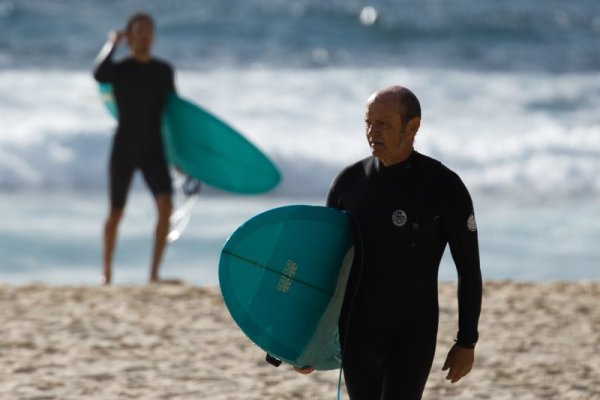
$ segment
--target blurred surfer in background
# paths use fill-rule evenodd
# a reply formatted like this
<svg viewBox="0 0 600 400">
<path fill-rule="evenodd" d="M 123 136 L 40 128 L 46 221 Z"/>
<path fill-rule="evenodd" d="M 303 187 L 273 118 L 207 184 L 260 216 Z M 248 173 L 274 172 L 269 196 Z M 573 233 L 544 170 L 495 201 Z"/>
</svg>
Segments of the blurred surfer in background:
<svg viewBox="0 0 600 400">
<path fill-rule="evenodd" d="M 474 348 L 478 338 L 478 322 L 481 305 L 482 289 L 477 232 L 472 202 L 468 191 L 459 177 L 441 163 L 414 150 L 413 143 L 421 122 L 421 108 L 417 97 L 405 87 L 393 86 L 375 93 L 368 99 L 365 117 L 366 135 L 373 155 L 344 169 L 335 179 L 330 189 L 327 206 L 350 212 L 355 222 L 357 250 L 339 322 L 345 381 L 351 400 L 421 399 L 432 364 L 436 346 L 439 310 L 437 281 L 439 265 L 445 248 L 449 243 L 458 274 L 459 329 L 456 340 L 447 357 L 443 370 L 448 370 L 447 379 L 454 383 L 469 373 L 474 362 Z M 308 374 L 313 368 L 296 369 Z"/>
<path fill-rule="evenodd" d="M 169 227 L 169 219 L 172 209 L 172 186 L 161 135 L 161 121 L 167 97 L 170 93 L 175 91 L 174 72 L 170 65 L 153 57 L 151 52 L 154 36 L 154 22 L 151 16 L 145 13 L 137 13 L 129 18 L 125 31 L 113 31 L 97 58 L 93 77 L 99 82 L 112 84 L 119 120 L 113 140 L 109 165 L 110 209 L 105 225 L 104 234 L 103 269 L 104 284 L 110 284 L 112 260 L 116 242 L 118 225 L 122 218 L 132 177 L 137 168 L 141 171 L 148 186 L 154 197 L 158 213 L 150 275 L 150 282 L 159 281 L 159 267 L 166 244 Z M 112 61 L 116 49 L 124 40 L 130 48 L 130 56 L 119 62 Z"/>
</svg>

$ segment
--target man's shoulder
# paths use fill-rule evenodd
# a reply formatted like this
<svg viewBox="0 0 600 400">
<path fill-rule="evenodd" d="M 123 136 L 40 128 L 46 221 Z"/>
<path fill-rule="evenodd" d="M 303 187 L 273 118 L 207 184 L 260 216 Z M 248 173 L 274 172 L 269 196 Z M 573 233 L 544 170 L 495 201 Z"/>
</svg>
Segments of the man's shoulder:
<svg viewBox="0 0 600 400">
<path fill-rule="evenodd" d="M 370 156 L 355 162 L 347 166 L 340 171 L 339 176 L 346 175 L 364 174 L 373 164 L 374 160 L 374 156 Z"/>
<path fill-rule="evenodd" d="M 337 174 L 332 183 L 332 187 L 336 187 L 337 188 L 346 186 L 356 182 L 356 180 L 365 177 L 369 168 L 372 163 L 372 157 L 367 157 L 367 158 L 360 160 L 349 165 L 345 167 Z"/>
<path fill-rule="evenodd" d="M 466 188 L 462 180 L 459 175 L 441 162 L 433 158 L 419 154 L 422 174 L 426 175 L 425 179 L 433 183 L 440 190 L 445 193 L 461 193 L 466 191 Z"/>
<path fill-rule="evenodd" d="M 422 169 L 428 172 L 436 175 L 442 178 L 453 178 L 458 176 L 455 172 L 445 165 L 440 161 L 429 156 L 417 152 L 418 162 Z"/>
<path fill-rule="evenodd" d="M 116 67 L 120 67 L 129 65 L 133 64 L 133 59 L 130 57 L 123 57 L 125 58 L 118 59 L 113 61 L 113 65 Z"/>
<path fill-rule="evenodd" d="M 152 58 L 152 62 L 156 67 L 167 70 L 172 71 L 173 69 L 172 65 L 167 61 L 163 59 L 154 57 Z"/>
</svg>

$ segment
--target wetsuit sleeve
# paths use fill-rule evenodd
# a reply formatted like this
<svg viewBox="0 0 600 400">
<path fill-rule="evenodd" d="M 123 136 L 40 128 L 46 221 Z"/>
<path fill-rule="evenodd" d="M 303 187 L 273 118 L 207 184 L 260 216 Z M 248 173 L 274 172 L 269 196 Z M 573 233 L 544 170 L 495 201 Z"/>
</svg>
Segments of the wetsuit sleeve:
<svg viewBox="0 0 600 400">
<path fill-rule="evenodd" d="M 96 80 L 101 83 L 111 83 L 114 79 L 114 63 L 112 57 L 114 53 L 116 48 L 115 44 L 111 41 L 107 41 L 99 53 L 95 61 L 95 66 L 94 70 L 93 75 Z"/>
<path fill-rule="evenodd" d="M 452 256 L 456 266 L 458 278 L 459 329 L 456 340 L 457 344 L 466 347 L 473 347 L 478 339 L 478 321 L 481 309 L 482 289 L 482 280 L 480 266 L 477 231 L 471 197 L 465 186 L 458 176 L 453 174 L 447 187 L 447 208 L 444 220 L 444 228 L 449 244 Z"/>
<path fill-rule="evenodd" d="M 169 73 L 169 86 L 168 91 L 171 92 L 175 93 L 177 92 L 175 82 L 175 75 L 174 70 L 170 65 L 168 69 Z"/>
<path fill-rule="evenodd" d="M 327 196 L 326 205 L 328 207 L 338 209 L 342 209 L 340 204 L 338 195 L 340 183 L 340 178 L 341 174 L 336 176 L 332 182 L 330 186 L 329 191 Z"/>
</svg>

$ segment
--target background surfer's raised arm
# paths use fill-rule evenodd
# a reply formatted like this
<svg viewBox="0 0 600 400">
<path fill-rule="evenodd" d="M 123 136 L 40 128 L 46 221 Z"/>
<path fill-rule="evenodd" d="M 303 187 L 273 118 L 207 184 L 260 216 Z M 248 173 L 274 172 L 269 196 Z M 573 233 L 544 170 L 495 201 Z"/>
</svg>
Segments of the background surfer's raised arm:
<svg viewBox="0 0 600 400">
<path fill-rule="evenodd" d="M 112 66 L 113 68 L 112 56 L 118 46 L 126 37 L 126 31 L 115 31 L 110 32 L 107 42 L 103 46 L 95 60 L 94 67 L 94 78 L 99 82 L 107 83 L 112 81 Z"/>
</svg>

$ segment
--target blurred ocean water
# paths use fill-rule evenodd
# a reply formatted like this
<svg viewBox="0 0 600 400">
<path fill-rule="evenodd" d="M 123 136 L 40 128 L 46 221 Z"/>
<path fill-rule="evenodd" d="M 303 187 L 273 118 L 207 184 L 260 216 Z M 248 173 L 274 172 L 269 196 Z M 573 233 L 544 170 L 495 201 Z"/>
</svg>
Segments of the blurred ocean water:
<svg viewBox="0 0 600 400">
<path fill-rule="evenodd" d="M 100 231 L 106 209 L 106 164 L 114 123 L 102 107 L 91 74 L 92 63 L 109 30 L 123 25 L 128 15 L 143 8 L 157 17 L 156 55 L 174 64 L 179 94 L 197 102 L 236 126 L 278 163 L 284 176 L 282 185 L 269 196 L 242 198 L 207 189 L 196 207 L 189 231 L 169 248 L 164 271 L 197 283 L 215 283 L 219 248 L 232 230 L 250 216 L 273 206 L 294 203 L 323 204 L 330 180 L 346 165 L 369 154 L 363 131 L 363 106 L 368 95 L 387 84 L 402 84 L 412 89 L 421 100 L 424 113 L 415 148 L 438 159 L 461 175 L 475 199 L 485 277 L 499 279 L 600 279 L 600 107 L 600 3 L 592 0 L 569 3 L 550 0 L 541 5 L 533 0 L 504 4 L 490 0 L 436 1 L 361 1 L 274 0 L 150 1 L 0 0 L 0 244 L 1 248 L 0 281 L 96 282 L 100 266 Z M 127 212 L 115 265 L 116 281 L 143 281 L 147 277 L 154 210 L 142 184 L 137 183 Z M 453 279 L 452 262 L 445 257 L 439 277 Z"/>
</svg>

